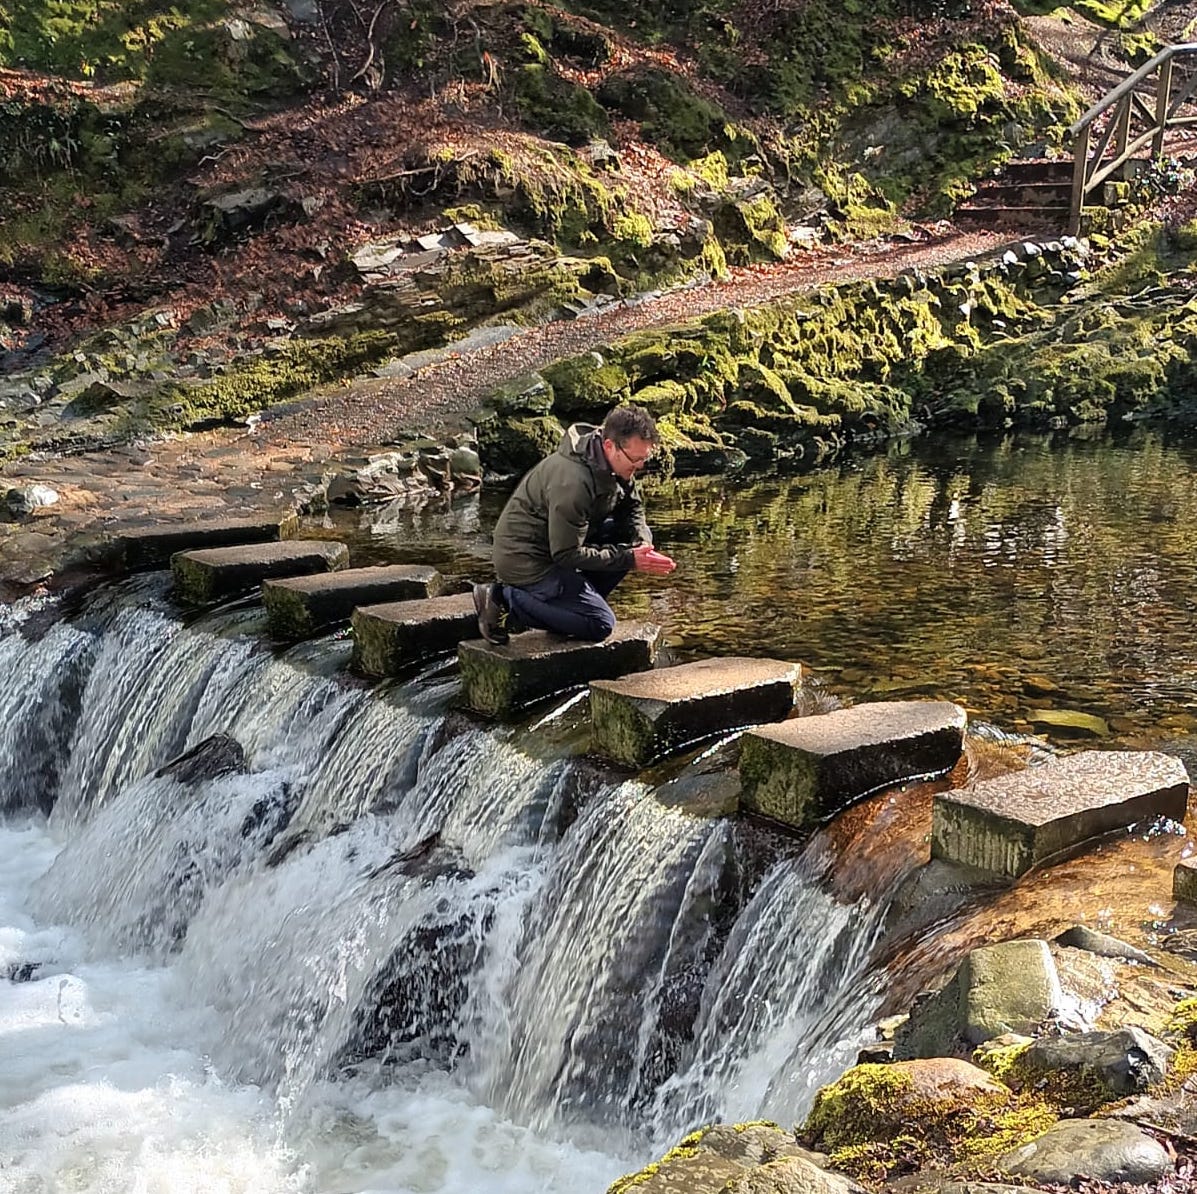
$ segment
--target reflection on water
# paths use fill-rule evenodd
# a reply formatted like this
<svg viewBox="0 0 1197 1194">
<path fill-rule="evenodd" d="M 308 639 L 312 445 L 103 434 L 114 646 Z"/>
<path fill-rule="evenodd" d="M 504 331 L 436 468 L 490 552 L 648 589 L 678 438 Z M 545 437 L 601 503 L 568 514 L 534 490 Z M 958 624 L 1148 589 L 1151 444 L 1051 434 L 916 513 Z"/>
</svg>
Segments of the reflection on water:
<svg viewBox="0 0 1197 1194">
<path fill-rule="evenodd" d="M 679 569 L 666 583 L 632 576 L 616 596 L 620 614 L 659 620 L 679 657 L 753 652 L 806 662 L 849 700 L 932 696 L 953 699 L 1003 728 L 1047 734 L 1058 742 L 1074 731 L 1034 721 L 1043 710 L 1079 712 L 1103 718 L 1111 728 L 1104 745 L 1186 740 L 1197 731 L 1191 696 L 1197 679 L 1197 640 L 1189 624 L 1197 577 L 1197 444 L 1139 427 L 1120 436 L 970 438 L 902 443 L 883 453 L 794 477 L 660 481 L 649 494 L 650 518 L 659 543 L 678 559 Z M 354 534 L 359 558 L 431 558 L 454 578 L 486 574 L 486 538 L 504 498 L 493 492 L 456 510 L 453 530 L 428 515 L 392 516 Z"/>
</svg>

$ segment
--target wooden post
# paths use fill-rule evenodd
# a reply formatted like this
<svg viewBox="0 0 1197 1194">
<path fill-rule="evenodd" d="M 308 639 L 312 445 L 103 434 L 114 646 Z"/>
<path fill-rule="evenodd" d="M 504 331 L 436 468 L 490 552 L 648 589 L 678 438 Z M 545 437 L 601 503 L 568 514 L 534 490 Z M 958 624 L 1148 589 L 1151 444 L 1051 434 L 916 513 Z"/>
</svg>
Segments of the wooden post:
<svg viewBox="0 0 1197 1194">
<path fill-rule="evenodd" d="M 1169 58 L 1160 64 L 1156 101 L 1156 129 L 1152 144 L 1152 159 L 1158 159 L 1162 155 L 1168 116 L 1172 78 L 1173 60 Z"/>
<path fill-rule="evenodd" d="M 1133 104 L 1133 95 L 1129 92 L 1120 102 L 1116 115 L 1116 131 L 1114 153 L 1115 162 L 1125 155 L 1130 136 L 1130 128 Z M 1128 175 L 1127 163 L 1123 163 L 1121 177 L 1125 179 Z"/>
<path fill-rule="evenodd" d="M 1085 124 L 1078 132 L 1074 146 L 1074 164 L 1069 223 L 1069 234 L 1075 236 L 1080 234 L 1081 217 L 1088 174 L 1088 163 L 1091 129 L 1090 124 Z"/>
</svg>

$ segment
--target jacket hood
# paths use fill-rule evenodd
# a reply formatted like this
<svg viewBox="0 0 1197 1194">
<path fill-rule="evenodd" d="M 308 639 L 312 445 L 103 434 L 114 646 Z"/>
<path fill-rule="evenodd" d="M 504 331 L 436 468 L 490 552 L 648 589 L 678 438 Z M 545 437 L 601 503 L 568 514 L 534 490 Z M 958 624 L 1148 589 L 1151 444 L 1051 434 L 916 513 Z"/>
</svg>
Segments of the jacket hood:
<svg viewBox="0 0 1197 1194">
<path fill-rule="evenodd" d="M 595 425 L 583 423 L 576 423 L 569 426 L 562 438 L 557 450 L 559 454 L 581 460 L 587 460 L 591 445 L 594 441 L 590 438 L 599 428 Z"/>
</svg>

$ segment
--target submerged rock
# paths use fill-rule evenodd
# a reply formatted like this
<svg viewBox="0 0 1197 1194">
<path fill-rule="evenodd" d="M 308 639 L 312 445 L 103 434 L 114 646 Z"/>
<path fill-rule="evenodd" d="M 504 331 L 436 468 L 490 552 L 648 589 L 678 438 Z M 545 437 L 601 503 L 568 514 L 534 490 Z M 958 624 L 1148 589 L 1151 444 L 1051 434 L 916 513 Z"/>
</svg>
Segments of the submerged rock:
<svg viewBox="0 0 1197 1194">
<path fill-rule="evenodd" d="M 205 739 L 193 748 L 164 765 L 155 772 L 155 778 L 169 777 L 180 783 L 191 785 L 218 778 L 225 775 L 244 773 L 247 769 L 244 749 L 236 739 L 224 734 L 215 734 Z"/>
</svg>

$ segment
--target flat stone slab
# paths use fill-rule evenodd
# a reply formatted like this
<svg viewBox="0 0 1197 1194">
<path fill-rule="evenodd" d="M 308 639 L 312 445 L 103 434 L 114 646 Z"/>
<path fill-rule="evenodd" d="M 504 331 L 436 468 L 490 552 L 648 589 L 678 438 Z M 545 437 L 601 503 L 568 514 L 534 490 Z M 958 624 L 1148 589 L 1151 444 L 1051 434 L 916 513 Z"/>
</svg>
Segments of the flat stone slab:
<svg viewBox="0 0 1197 1194">
<path fill-rule="evenodd" d="M 480 640 L 462 642 L 457 649 L 462 687 L 466 702 L 477 711 L 492 715 L 507 712 L 533 701 L 599 679 L 611 679 L 652 668 L 662 635 L 660 626 L 650 623 L 630 621 L 618 623 L 611 635 L 600 643 L 566 639 L 539 630 L 514 636 L 508 645 L 499 647 Z"/>
<path fill-rule="evenodd" d="M 250 590 L 268 578 L 332 571 L 348 564 L 349 554 L 346 545 L 334 541 L 293 539 L 285 541 L 178 552 L 171 559 L 176 596 L 187 602 L 200 604 L 229 597 Z"/>
<path fill-rule="evenodd" d="M 638 673 L 621 679 L 593 681 L 589 688 L 595 750 L 629 766 L 641 766 L 675 749 L 721 731 L 780 720 L 793 708 L 795 692 L 801 681 L 801 665 L 771 659 L 734 657 L 710 659 Z"/>
<path fill-rule="evenodd" d="M 461 641 L 478 633 L 477 617 L 471 593 L 463 593 L 418 600 L 400 601 L 361 607 L 354 609 L 351 620 L 354 642 L 351 665 L 356 671 L 375 676 L 399 675 L 414 663 L 429 656 L 450 651 Z"/>
<path fill-rule="evenodd" d="M 440 595 L 444 582 L 440 573 L 429 565 L 394 565 L 341 570 L 334 573 L 265 580 L 262 585 L 262 595 L 272 635 L 280 640 L 293 640 L 310 636 L 325 628 L 349 621 L 354 608 L 382 603 L 431 598 Z"/>
<path fill-rule="evenodd" d="M 1173 897 L 1177 900 L 1197 904 L 1197 859 L 1191 858 L 1180 861 L 1175 868 L 1173 874 Z"/>
<path fill-rule="evenodd" d="M 291 537 L 298 528 L 298 517 L 293 513 L 269 518 L 236 518 L 204 520 L 192 523 L 162 524 L 116 532 L 112 538 L 121 566 L 131 571 L 165 567 L 176 552 L 275 541 Z"/>
<path fill-rule="evenodd" d="M 981 782 L 969 788 L 937 795 L 933 804 L 931 855 L 1015 879 L 1035 865 L 1048 861 L 1091 839 L 1162 815 L 1182 822 L 1186 813 L 1189 779 L 1183 763 L 1176 757 L 1156 752 L 1087 751 Z"/>
<path fill-rule="evenodd" d="M 789 720 L 752 729 L 741 739 L 741 808 L 802 829 L 821 822 L 880 787 L 947 772 L 959 761 L 967 719 L 966 710 L 950 702 L 899 701 L 866 703 L 828 713 Z"/>
</svg>

